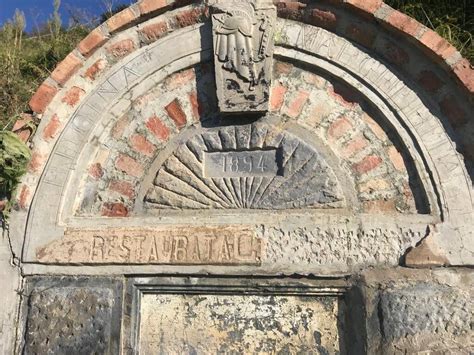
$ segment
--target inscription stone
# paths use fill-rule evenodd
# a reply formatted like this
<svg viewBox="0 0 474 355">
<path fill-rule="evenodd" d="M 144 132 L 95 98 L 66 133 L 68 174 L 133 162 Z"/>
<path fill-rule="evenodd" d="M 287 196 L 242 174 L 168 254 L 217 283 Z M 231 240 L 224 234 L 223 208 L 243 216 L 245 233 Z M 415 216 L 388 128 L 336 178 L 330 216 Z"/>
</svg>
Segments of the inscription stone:
<svg viewBox="0 0 474 355">
<path fill-rule="evenodd" d="M 204 153 L 204 176 L 208 178 L 212 178 L 265 176 L 276 176 L 278 173 L 277 150 L 262 150 L 260 151 L 246 151 L 224 152 L 208 152 Z"/>
<path fill-rule="evenodd" d="M 261 243 L 251 230 L 240 227 L 227 226 L 219 227 L 178 227 L 166 229 L 147 228 L 133 229 L 88 230 L 74 229 L 67 230 L 63 239 L 54 242 L 37 250 L 37 259 L 43 263 L 115 264 L 215 264 L 219 265 L 246 264 L 259 265 L 261 256 Z"/>
</svg>

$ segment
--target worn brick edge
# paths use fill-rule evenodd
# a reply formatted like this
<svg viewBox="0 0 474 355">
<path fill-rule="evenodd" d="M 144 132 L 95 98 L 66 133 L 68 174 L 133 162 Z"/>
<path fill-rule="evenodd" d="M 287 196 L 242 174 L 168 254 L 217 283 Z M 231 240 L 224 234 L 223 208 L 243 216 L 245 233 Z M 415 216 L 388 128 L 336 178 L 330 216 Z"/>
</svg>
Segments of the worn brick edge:
<svg viewBox="0 0 474 355">
<path fill-rule="evenodd" d="M 404 14 L 399 11 L 392 8 L 381 0 L 325 0 L 320 3 L 346 8 L 367 20 L 372 20 L 378 22 L 387 30 L 393 33 L 397 33 L 407 39 L 425 52 L 429 54 L 433 61 L 439 65 L 439 63 L 445 64 L 445 70 L 451 73 L 468 92 L 472 95 L 474 94 L 474 69 L 467 59 L 463 58 L 456 48 L 434 31 L 428 28 L 409 16 Z M 284 16 L 296 20 L 301 20 L 316 15 L 305 13 L 305 8 L 313 2 L 306 0 L 277 0 L 273 2 L 277 5 L 279 10 Z M 359 41 L 359 45 L 366 46 L 366 43 Z"/>
<path fill-rule="evenodd" d="M 160 12 L 194 3 L 199 3 L 199 1 L 183 0 L 142 0 L 116 14 L 86 36 L 77 46 L 75 50 L 59 63 L 51 75 L 37 90 L 30 101 L 30 107 L 35 113 L 42 114 L 60 89 L 82 66 L 88 57 L 110 40 L 111 35 L 143 21 Z M 379 21 L 388 29 L 400 33 L 416 43 L 425 50 L 431 51 L 434 56 L 448 65 L 451 72 L 468 91 L 469 93 L 474 94 L 474 68 L 470 65 L 469 61 L 461 56 L 454 46 L 437 34 L 412 18 L 390 7 L 379 0 L 331 0 L 330 4 L 341 5 Z M 303 9 L 307 4 L 293 0 L 275 1 L 279 8 L 285 8 L 295 10 Z"/>
</svg>

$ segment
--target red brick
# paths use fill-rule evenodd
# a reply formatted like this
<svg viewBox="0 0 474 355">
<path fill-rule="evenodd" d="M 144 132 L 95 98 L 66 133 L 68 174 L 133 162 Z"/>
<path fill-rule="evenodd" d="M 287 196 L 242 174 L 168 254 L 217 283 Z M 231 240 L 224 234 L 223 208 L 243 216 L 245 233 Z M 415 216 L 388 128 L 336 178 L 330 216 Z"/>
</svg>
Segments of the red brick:
<svg viewBox="0 0 474 355">
<path fill-rule="evenodd" d="M 116 139 L 119 139 L 123 137 L 123 132 L 124 134 L 125 129 L 128 125 L 128 116 L 126 115 L 124 115 L 115 123 L 111 131 L 111 136 Z"/>
<path fill-rule="evenodd" d="M 198 96 L 196 91 L 194 91 L 189 94 L 189 98 L 191 105 L 193 117 L 195 122 L 199 122 L 202 114 L 203 109 L 201 104 L 200 104 Z"/>
<path fill-rule="evenodd" d="M 366 25 L 359 26 L 355 24 L 351 24 L 346 27 L 345 32 L 346 36 L 350 39 L 363 46 L 367 48 L 371 48 L 372 47 L 376 37 L 376 32 Z"/>
<path fill-rule="evenodd" d="M 176 126 L 178 129 L 183 128 L 186 124 L 187 120 L 186 119 L 186 115 L 183 110 L 177 98 L 165 107 L 165 109 L 167 112 L 170 118 L 174 121 Z"/>
<path fill-rule="evenodd" d="M 167 5 L 167 0 L 143 0 L 138 3 L 139 9 L 141 14 L 147 14 L 151 12 L 164 9 Z"/>
<path fill-rule="evenodd" d="M 83 89 L 76 86 L 75 86 L 70 89 L 67 92 L 61 101 L 68 104 L 69 106 L 73 107 L 80 101 L 81 97 L 85 92 Z"/>
<path fill-rule="evenodd" d="M 107 65 L 107 61 L 104 59 L 98 59 L 95 63 L 90 66 L 85 72 L 83 76 L 86 77 L 92 81 L 96 79 L 101 72 L 105 69 Z"/>
<path fill-rule="evenodd" d="M 129 54 L 135 50 L 135 45 L 132 39 L 125 39 L 111 45 L 107 48 L 107 52 L 114 56 L 114 57 L 119 58 L 123 57 Z"/>
<path fill-rule="evenodd" d="M 167 23 L 163 21 L 161 22 L 160 22 L 148 25 L 142 28 L 140 31 L 145 39 L 146 41 L 151 42 L 155 41 L 160 38 L 164 36 L 163 35 L 167 33 L 168 29 Z"/>
<path fill-rule="evenodd" d="M 12 130 L 22 142 L 26 143 L 29 139 L 33 133 L 35 125 L 34 126 L 34 121 L 32 115 L 30 114 L 23 113 L 19 119 L 14 123 Z"/>
<path fill-rule="evenodd" d="M 135 192 L 134 187 L 130 182 L 124 181 L 115 180 L 110 183 L 109 188 L 112 191 L 118 192 L 120 194 L 131 199 L 135 196 Z"/>
<path fill-rule="evenodd" d="M 32 129 L 22 129 L 14 133 L 22 142 L 26 143 L 32 135 L 33 133 Z"/>
<path fill-rule="evenodd" d="M 382 159 L 378 156 L 372 155 L 368 156 L 366 156 L 363 160 L 357 163 L 352 165 L 353 170 L 357 173 L 360 174 L 366 173 L 376 168 L 382 163 Z"/>
<path fill-rule="evenodd" d="M 176 16 L 176 23 L 179 28 L 181 28 L 193 25 L 200 22 L 203 22 L 203 18 L 207 18 L 209 16 L 208 9 L 206 8 L 195 8 L 193 9 L 180 11 Z"/>
<path fill-rule="evenodd" d="M 300 115 L 309 97 L 309 93 L 306 91 L 300 90 L 297 94 L 297 95 L 289 105 L 286 111 L 287 115 L 293 118 L 295 118 Z"/>
<path fill-rule="evenodd" d="M 293 66 L 292 64 L 279 61 L 276 61 L 274 65 L 274 70 L 275 76 L 286 76 L 291 73 L 292 69 L 293 71 Z"/>
<path fill-rule="evenodd" d="M 29 127 L 33 121 L 33 117 L 31 114 L 23 113 L 22 112 L 19 119 L 15 121 L 15 122 L 12 129 L 13 132 L 18 131 L 21 129 Z"/>
<path fill-rule="evenodd" d="M 296 20 L 301 20 L 303 17 L 303 11 L 306 6 L 306 4 L 296 1 L 288 0 L 290 1 L 281 1 L 277 3 L 277 7 L 278 15 L 279 17 L 291 19 Z"/>
<path fill-rule="evenodd" d="M 390 146 L 387 151 L 389 158 L 391 161 L 396 170 L 401 171 L 406 171 L 406 169 L 404 161 L 402 156 L 399 152 L 394 146 Z"/>
<path fill-rule="evenodd" d="M 457 100 L 454 96 L 450 95 L 443 99 L 440 103 L 440 108 L 442 112 L 448 119 L 454 128 L 460 127 L 468 122 L 468 119 L 463 109 L 459 105 Z"/>
<path fill-rule="evenodd" d="M 411 36 L 415 36 L 421 29 L 422 25 L 414 19 L 400 12 L 395 10 L 384 20 L 386 22 L 396 29 Z"/>
<path fill-rule="evenodd" d="M 365 12 L 372 13 L 372 14 L 379 9 L 382 5 L 382 0 L 346 0 L 345 3 L 352 6 Z"/>
<path fill-rule="evenodd" d="M 367 201 L 363 202 L 363 207 L 365 212 L 368 213 L 379 213 L 396 212 L 396 204 L 394 200 L 390 199 L 391 200 L 383 200 Z"/>
<path fill-rule="evenodd" d="M 456 63 L 456 64 L 453 69 L 454 69 L 454 72 L 458 78 L 464 85 L 468 90 L 470 93 L 474 93 L 474 69 L 473 67 L 467 59 L 463 59 Z"/>
<path fill-rule="evenodd" d="M 121 154 L 117 159 L 115 164 L 118 169 L 122 171 L 131 176 L 137 177 L 141 177 L 143 173 L 144 170 L 143 165 L 134 159 L 127 155 Z"/>
<path fill-rule="evenodd" d="M 276 111 L 280 110 L 284 102 L 286 91 L 287 93 L 287 88 L 280 84 L 275 85 L 272 89 L 270 100 L 270 110 L 272 111 Z"/>
<path fill-rule="evenodd" d="M 80 58 L 78 58 L 74 53 L 70 53 L 64 60 L 60 62 L 51 74 L 52 79 L 53 79 L 59 84 L 63 85 L 81 68 L 83 64 Z"/>
<path fill-rule="evenodd" d="M 387 61 L 398 66 L 402 66 L 408 64 L 410 60 L 408 53 L 398 44 L 391 42 L 387 41 L 384 45 L 382 54 Z"/>
<path fill-rule="evenodd" d="M 420 42 L 426 46 L 426 47 L 445 60 L 449 57 L 456 52 L 456 48 L 454 47 L 447 41 L 435 32 L 431 30 L 426 31 L 420 39 Z"/>
<path fill-rule="evenodd" d="M 419 73 L 418 78 L 418 83 L 426 90 L 433 93 L 438 91 L 443 85 L 443 83 L 435 73 L 431 71 L 424 70 Z"/>
<path fill-rule="evenodd" d="M 169 130 L 158 117 L 154 116 L 153 116 L 147 121 L 146 125 L 149 130 L 160 140 L 163 141 L 167 141 L 169 137 Z"/>
<path fill-rule="evenodd" d="M 43 131 L 43 138 L 48 141 L 49 140 L 53 139 L 56 135 L 61 124 L 60 123 L 58 116 L 54 114 L 50 121 L 46 126 Z"/>
<path fill-rule="evenodd" d="M 362 135 L 358 135 L 358 136 L 349 141 L 343 148 L 342 151 L 342 155 L 345 159 L 346 158 L 350 157 L 358 153 L 368 146 L 368 142 L 366 138 Z"/>
<path fill-rule="evenodd" d="M 337 24 L 337 18 L 335 14 L 333 12 L 320 9 L 313 9 L 311 13 L 310 21 L 309 22 L 313 25 L 318 26 L 324 28 L 332 29 L 336 28 Z"/>
<path fill-rule="evenodd" d="M 130 144 L 133 149 L 137 152 L 141 153 L 148 156 L 152 156 L 155 150 L 155 146 L 143 136 L 142 135 L 134 134 L 130 139 Z"/>
<path fill-rule="evenodd" d="M 89 168 L 89 175 L 96 180 L 100 179 L 104 174 L 104 172 L 101 164 L 99 163 L 93 163 Z"/>
<path fill-rule="evenodd" d="M 113 32 L 131 24 L 139 17 L 129 8 L 127 8 L 122 11 L 116 14 L 109 19 L 108 19 L 106 23 L 110 32 Z"/>
<path fill-rule="evenodd" d="M 29 161 L 28 171 L 34 173 L 38 172 L 45 163 L 46 161 L 46 156 L 42 154 L 37 152 L 33 152 L 30 162 Z"/>
<path fill-rule="evenodd" d="M 57 89 L 45 83 L 43 83 L 38 89 L 30 100 L 29 105 L 32 110 L 37 113 L 44 113 L 47 107 L 57 93 Z"/>
<path fill-rule="evenodd" d="M 105 43 L 108 39 L 99 29 L 95 29 L 86 37 L 78 44 L 77 48 L 80 52 L 80 53 L 86 57 L 88 57 L 94 53 L 97 49 Z"/>
<path fill-rule="evenodd" d="M 331 124 L 328 130 L 328 137 L 331 139 L 336 140 L 343 136 L 345 134 L 352 129 L 353 125 L 352 124 L 348 119 L 344 117 L 340 117 Z"/>
<path fill-rule="evenodd" d="M 190 69 L 181 71 L 172 75 L 166 79 L 165 84 L 166 88 L 169 90 L 173 90 L 177 88 L 179 88 L 189 83 L 194 83 L 196 78 L 194 69 L 192 68 Z"/>
<path fill-rule="evenodd" d="M 23 185 L 21 189 L 21 191 L 18 198 L 18 203 L 20 208 L 22 209 L 26 209 L 30 200 L 30 190 L 28 186 L 27 185 Z"/>
<path fill-rule="evenodd" d="M 129 212 L 128 211 L 127 207 L 122 203 L 104 203 L 102 210 L 102 216 L 111 217 L 127 217 Z"/>
</svg>

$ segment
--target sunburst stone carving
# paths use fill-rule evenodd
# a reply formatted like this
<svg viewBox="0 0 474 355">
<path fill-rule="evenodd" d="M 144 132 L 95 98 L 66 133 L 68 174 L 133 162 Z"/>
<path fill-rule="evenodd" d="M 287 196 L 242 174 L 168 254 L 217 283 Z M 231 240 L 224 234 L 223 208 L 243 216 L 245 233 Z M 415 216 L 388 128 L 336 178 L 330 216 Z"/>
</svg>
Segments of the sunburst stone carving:
<svg viewBox="0 0 474 355">
<path fill-rule="evenodd" d="M 167 209 L 270 209 L 327 208 L 343 207 L 344 203 L 343 195 L 335 174 L 315 148 L 288 131 L 274 132 L 270 125 L 255 123 L 250 125 L 221 127 L 207 129 L 197 134 L 181 145 L 166 159 L 159 169 L 153 184 L 145 196 L 145 204 L 146 208 Z M 212 172 L 217 169 L 223 169 L 216 172 Z"/>
</svg>

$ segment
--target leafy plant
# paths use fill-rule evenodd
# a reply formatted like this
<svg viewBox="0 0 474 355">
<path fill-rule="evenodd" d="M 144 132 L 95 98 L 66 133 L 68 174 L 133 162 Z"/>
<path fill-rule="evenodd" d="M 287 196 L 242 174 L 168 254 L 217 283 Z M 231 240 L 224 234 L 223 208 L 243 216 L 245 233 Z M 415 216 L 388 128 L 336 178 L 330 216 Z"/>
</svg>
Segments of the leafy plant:
<svg viewBox="0 0 474 355">
<path fill-rule="evenodd" d="M 0 198 L 10 198 L 11 194 L 15 189 L 20 180 L 21 176 L 26 172 L 27 165 L 31 157 L 29 148 L 13 133 L 9 131 L 0 131 Z"/>
</svg>

